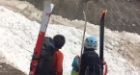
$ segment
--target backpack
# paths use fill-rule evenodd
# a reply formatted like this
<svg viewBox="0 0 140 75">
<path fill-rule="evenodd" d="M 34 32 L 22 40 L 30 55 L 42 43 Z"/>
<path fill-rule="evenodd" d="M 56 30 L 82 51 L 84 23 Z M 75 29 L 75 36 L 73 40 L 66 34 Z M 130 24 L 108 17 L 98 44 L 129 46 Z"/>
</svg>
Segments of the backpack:
<svg viewBox="0 0 140 75">
<path fill-rule="evenodd" d="M 101 72 L 100 68 L 101 70 L 100 65 L 100 60 L 98 54 L 94 51 L 88 51 L 83 54 L 84 59 L 82 60 L 84 60 L 85 68 L 85 74 L 83 75 L 100 75 L 100 70 Z"/>
<path fill-rule="evenodd" d="M 74 57 L 72 65 L 74 71 L 78 72 L 80 67 L 80 57 L 78 55 Z"/>
<path fill-rule="evenodd" d="M 39 60 L 39 64 L 37 68 L 37 72 L 36 70 L 37 73 L 35 74 L 40 75 L 55 75 L 54 64 L 54 59 L 55 47 L 52 39 L 48 37 L 45 37 L 43 44 L 41 55 Z"/>
</svg>

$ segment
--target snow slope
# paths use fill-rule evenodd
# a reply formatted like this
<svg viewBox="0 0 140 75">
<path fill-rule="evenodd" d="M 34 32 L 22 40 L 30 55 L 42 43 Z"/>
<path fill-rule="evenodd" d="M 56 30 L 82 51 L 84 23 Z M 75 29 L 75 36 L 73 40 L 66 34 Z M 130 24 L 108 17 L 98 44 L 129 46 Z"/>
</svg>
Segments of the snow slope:
<svg viewBox="0 0 140 75">
<path fill-rule="evenodd" d="M 2 6 L 0 6 L 0 49 L 0 57 L 5 57 L 4 62 L 12 65 L 18 69 L 19 69 L 27 74 L 28 74 L 29 70 L 30 63 L 32 52 L 33 52 L 36 41 L 37 38 L 40 25 L 37 22 L 28 20 L 27 18 L 22 15 L 18 13 L 12 12 L 14 11 L 9 10 Z M 126 33 L 113 32 L 107 29 L 106 32 L 106 38 L 105 55 L 106 57 L 105 58 L 108 64 L 109 70 L 109 74 L 107 75 L 139 75 L 140 73 L 138 69 L 133 66 L 125 59 L 119 54 L 115 51 L 120 45 L 118 41 L 122 41 L 123 39 L 124 38 L 119 35 L 126 35 L 133 36 L 137 36 L 137 42 L 135 42 L 136 40 L 131 37 L 127 38 L 128 39 L 135 40 L 134 43 L 134 44 L 140 41 L 140 36 L 136 34 Z M 54 35 L 59 34 L 63 34 L 66 38 L 66 43 L 64 47 L 63 47 L 61 51 L 64 53 L 64 75 L 70 75 L 71 67 L 72 60 L 74 56 L 80 53 L 81 46 L 82 32 L 82 31 L 77 29 L 73 27 L 69 27 L 61 25 L 54 25 L 50 24 L 47 31 L 48 32 L 46 35 L 53 37 Z M 98 26 L 92 25 L 93 28 L 97 28 L 94 30 L 98 30 Z M 96 34 L 97 34 L 97 38 L 98 36 L 98 31 L 93 32 Z M 87 36 L 89 35 L 88 33 Z M 113 49 L 115 50 L 110 50 Z"/>
</svg>

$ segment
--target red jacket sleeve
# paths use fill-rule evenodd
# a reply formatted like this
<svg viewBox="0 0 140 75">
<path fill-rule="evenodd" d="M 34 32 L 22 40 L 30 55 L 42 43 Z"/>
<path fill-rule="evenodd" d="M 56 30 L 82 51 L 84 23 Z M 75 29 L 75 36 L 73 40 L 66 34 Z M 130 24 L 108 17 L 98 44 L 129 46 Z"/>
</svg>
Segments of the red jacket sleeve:
<svg viewBox="0 0 140 75">
<path fill-rule="evenodd" d="M 56 74 L 58 75 L 62 75 L 63 73 L 63 55 L 60 51 L 56 51 L 55 54 L 55 62 Z"/>
</svg>

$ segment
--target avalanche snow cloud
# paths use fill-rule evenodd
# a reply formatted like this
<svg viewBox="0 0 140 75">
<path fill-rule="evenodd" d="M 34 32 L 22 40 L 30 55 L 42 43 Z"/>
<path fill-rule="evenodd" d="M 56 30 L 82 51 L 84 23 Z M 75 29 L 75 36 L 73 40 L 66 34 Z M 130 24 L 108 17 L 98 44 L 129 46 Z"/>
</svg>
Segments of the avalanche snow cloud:
<svg viewBox="0 0 140 75">
<path fill-rule="evenodd" d="M 18 13 L 12 12 L 14 11 L 9 10 L 2 6 L 0 6 L 0 57 L 4 57 L 5 58 L 3 62 L 10 64 L 20 70 L 28 74 L 30 65 L 31 58 L 35 45 L 39 30 L 40 26 L 41 25 L 34 21 L 31 21 L 22 15 Z M 139 75 L 138 69 L 137 69 L 133 66 L 116 51 L 119 45 L 120 45 L 118 41 L 122 41 L 120 40 L 124 38 L 119 36 L 121 35 L 130 36 L 137 36 L 134 38 L 140 38 L 140 36 L 139 36 L 135 34 L 125 33 L 112 32 L 109 30 L 106 31 L 107 35 L 106 33 L 105 59 L 107 61 L 109 69 L 109 71 L 108 75 Z M 47 31 L 47 36 L 53 37 L 54 35 L 59 34 L 63 34 L 66 38 L 66 43 L 64 47 L 63 47 L 61 51 L 64 53 L 64 61 L 63 65 L 64 69 L 64 75 L 70 75 L 71 70 L 71 66 L 72 60 L 75 55 L 80 54 L 81 44 L 82 35 L 82 31 L 77 29 L 73 27 L 69 27 L 61 25 L 53 25 L 49 24 Z M 128 39 L 134 40 L 133 43 L 134 44 L 135 44 L 140 41 L 140 39 L 137 39 L 137 41 L 131 37 L 127 38 Z M 91 26 L 94 28 L 98 28 L 97 26 L 93 25 Z M 97 33 L 99 31 L 95 31 L 96 34 Z M 109 35 L 112 34 L 113 36 Z M 94 29 L 97 30 L 99 29 Z M 87 36 L 89 35 L 88 33 Z M 115 38 L 118 37 L 117 39 Z"/>
</svg>

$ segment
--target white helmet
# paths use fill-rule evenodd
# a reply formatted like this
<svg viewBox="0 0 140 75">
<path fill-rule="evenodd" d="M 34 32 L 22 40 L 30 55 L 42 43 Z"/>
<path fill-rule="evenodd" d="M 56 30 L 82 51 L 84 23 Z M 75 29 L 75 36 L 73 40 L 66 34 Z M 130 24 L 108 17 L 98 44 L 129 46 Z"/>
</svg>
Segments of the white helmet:
<svg viewBox="0 0 140 75">
<path fill-rule="evenodd" d="M 95 49 L 96 51 L 97 47 L 97 40 L 95 36 L 89 36 L 91 37 L 87 37 L 85 40 L 84 48 L 85 47 L 86 48 Z"/>
</svg>

